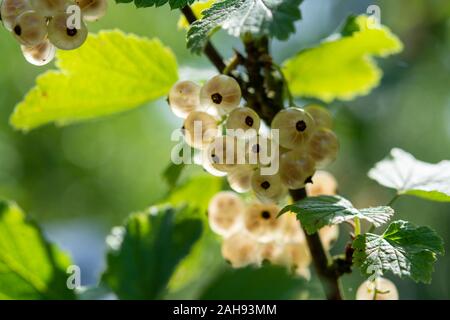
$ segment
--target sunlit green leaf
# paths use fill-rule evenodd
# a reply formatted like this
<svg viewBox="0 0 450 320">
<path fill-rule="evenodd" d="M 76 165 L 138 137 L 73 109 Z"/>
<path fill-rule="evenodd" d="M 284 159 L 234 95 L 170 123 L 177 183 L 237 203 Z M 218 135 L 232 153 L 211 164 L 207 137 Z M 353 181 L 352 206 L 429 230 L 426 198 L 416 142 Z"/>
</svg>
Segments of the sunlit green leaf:
<svg viewBox="0 0 450 320">
<path fill-rule="evenodd" d="M 428 163 L 415 159 L 414 156 L 398 148 L 391 149 L 389 157 L 377 163 L 374 168 L 369 171 L 368 176 L 384 186 L 396 189 L 399 194 L 404 194 L 411 195 L 435 201 L 450 202 L 450 161 L 446 160 L 435 164 Z"/>
<path fill-rule="evenodd" d="M 347 36 L 337 35 L 312 48 L 302 51 L 284 64 L 284 70 L 291 92 L 297 96 L 312 97 L 320 99 L 326 102 L 330 102 L 336 99 L 350 100 L 358 96 L 367 94 L 380 83 L 382 72 L 377 66 L 372 57 L 385 57 L 400 52 L 403 47 L 400 41 L 387 27 L 380 25 L 375 25 L 371 19 L 365 16 L 359 16 L 355 20 L 360 30 L 351 32 Z"/>
<path fill-rule="evenodd" d="M 59 125 L 96 118 L 132 109 L 166 95 L 177 78 L 177 65 L 173 53 L 156 39 L 151 40 L 133 35 L 128 35 L 118 31 L 105 31 L 95 35 L 90 35 L 87 41 L 81 48 L 71 51 L 61 51 L 57 52 L 59 70 L 46 72 L 37 79 L 37 84 L 16 107 L 11 119 L 11 123 L 16 129 L 29 130 L 48 123 L 54 122 Z"/>
<path fill-rule="evenodd" d="M 417 227 L 406 221 L 397 221 L 390 224 L 386 231 L 381 235 L 368 233 L 357 237 L 352 244 L 355 251 L 353 256 L 355 264 L 360 267 L 363 274 L 369 276 L 375 273 L 379 276 L 388 271 L 400 277 L 409 277 L 418 282 L 430 283 L 436 255 L 444 253 L 443 242 L 441 238 L 429 227 Z"/>
<path fill-rule="evenodd" d="M 199 291 L 215 274 L 222 265 L 223 261 L 220 251 L 220 242 L 216 235 L 210 229 L 206 212 L 210 199 L 221 190 L 222 184 L 222 179 L 210 175 L 206 176 L 202 176 L 194 177 L 183 185 L 173 190 L 168 201 L 172 204 L 176 205 L 189 203 L 190 207 L 198 208 L 199 219 L 202 220 L 204 228 L 201 239 L 195 243 L 190 254 L 180 263 L 170 281 L 169 286 L 173 294 L 177 294 L 177 298 L 188 296 L 192 298 L 196 298 Z"/>
<path fill-rule="evenodd" d="M 224 0 L 216 3 L 210 8 L 202 12 L 203 18 L 193 23 L 188 33 L 188 47 L 194 52 L 200 52 L 203 48 L 210 35 L 216 28 L 220 27 L 226 30 L 230 35 L 238 37 L 248 33 L 258 36 L 265 35 L 273 36 L 279 39 L 286 39 L 291 33 L 295 32 L 294 22 L 300 19 L 301 15 L 299 7 L 303 0 Z"/>
<path fill-rule="evenodd" d="M 169 280 L 177 266 L 190 252 L 193 245 L 200 237 L 202 233 L 202 221 L 196 218 L 196 214 L 187 208 L 175 209 L 168 207 L 152 207 L 148 211 L 131 215 L 128 219 L 124 227 L 114 228 L 108 239 L 109 251 L 107 257 L 107 269 L 103 275 L 103 280 L 114 292 L 120 299 L 159 299 L 165 294 Z"/>
<path fill-rule="evenodd" d="M 70 258 L 64 253 L 46 240 L 38 226 L 27 219 L 25 215 L 16 204 L 0 200 L 0 299 L 75 299 L 75 295 L 67 286 L 67 279 L 69 275 L 65 273 L 71 263 Z"/>
<path fill-rule="evenodd" d="M 324 226 L 337 224 L 357 218 L 365 220 L 371 223 L 377 227 L 387 222 L 394 213 L 393 209 L 387 206 L 374 207 L 362 209 L 357 209 L 346 199 L 340 196 L 320 196 L 316 197 L 309 197 L 283 208 L 280 214 L 290 211 L 296 213 L 298 219 L 309 234 L 315 233 Z"/>
</svg>

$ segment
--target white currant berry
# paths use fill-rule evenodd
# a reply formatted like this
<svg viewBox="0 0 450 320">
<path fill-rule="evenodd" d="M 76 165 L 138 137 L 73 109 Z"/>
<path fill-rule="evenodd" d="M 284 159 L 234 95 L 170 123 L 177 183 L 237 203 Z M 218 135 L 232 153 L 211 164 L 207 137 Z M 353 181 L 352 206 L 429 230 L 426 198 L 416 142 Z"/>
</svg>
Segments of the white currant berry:
<svg viewBox="0 0 450 320">
<path fill-rule="evenodd" d="M 34 46 L 39 44 L 43 42 L 47 35 L 47 23 L 46 18 L 35 11 L 30 10 L 23 13 L 18 16 L 14 23 L 13 29 L 13 33 L 15 37 L 22 45 L 29 46 Z"/>
<path fill-rule="evenodd" d="M 244 203 L 236 193 L 224 191 L 217 194 L 210 200 L 208 208 L 208 219 L 211 229 L 216 233 L 224 237 L 227 237 L 233 234 L 242 228 L 243 216 L 245 211 L 245 207 Z"/>
<path fill-rule="evenodd" d="M 260 242 L 268 242 L 273 240 L 277 235 L 278 230 L 280 225 L 280 220 L 277 219 L 277 216 L 281 209 L 276 205 L 272 203 L 268 204 L 258 203 L 252 203 L 246 208 L 244 218 L 245 226 L 246 230 Z"/>
<path fill-rule="evenodd" d="M 219 133 L 218 124 L 217 119 L 211 115 L 205 112 L 199 111 L 192 111 L 185 120 L 183 127 L 184 132 L 185 140 L 187 144 L 194 148 L 202 149 L 208 146 L 214 139 Z"/>
<path fill-rule="evenodd" d="M 247 192 L 251 190 L 251 180 L 253 173 L 255 169 L 253 166 L 247 165 L 238 165 L 228 173 L 227 179 L 230 186 L 234 191 L 241 193 Z"/>
<path fill-rule="evenodd" d="M 279 158 L 280 149 L 278 144 L 274 140 L 262 135 L 258 135 L 250 138 L 246 146 L 246 156 L 245 163 L 252 165 L 269 166 L 274 163 L 278 162 Z"/>
<path fill-rule="evenodd" d="M 229 172 L 235 169 L 237 165 L 237 150 L 239 147 L 240 142 L 237 138 L 228 136 L 216 136 L 213 140 L 206 148 L 204 152 L 204 162 L 209 162 L 213 168 L 222 172 Z"/>
<path fill-rule="evenodd" d="M 101 18 L 106 14 L 108 6 L 108 4 L 107 0 L 75 0 L 75 3 L 80 7 L 83 17 L 86 21 L 95 21 Z"/>
<path fill-rule="evenodd" d="M 336 180 L 332 174 L 326 171 L 320 170 L 316 171 L 312 178 L 312 183 L 306 184 L 306 190 L 309 197 L 324 195 L 337 195 L 337 189 L 338 185 Z"/>
<path fill-rule="evenodd" d="M 311 104 L 304 107 L 304 110 L 314 119 L 316 127 L 318 128 L 322 127 L 332 129 L 333 123 L 333 121 L 331 113 L 325 108 L 320 105 L 316 104 Z"/>
<path fill-rule="evenodd" d="M 287 194 L 287 188 L 283 184 L 279 175 L 278 174 L 268 175 L 262 175 L 259 169 L 253 173 L 251 182 L 252 186 L 252 189 L 260 200 L 264 202 L 277 202 L 283 199 Z"/>
<path fill-rule="evenodd" d="M 327 250 L 331 248 L 336 242 L 339 236 L 339 226 L 337 225 L 331 225 L 329 226 L 325 226 L 319 230 L 319 234 L 323 245 Z"/>
<path fill-rule="evenodd" d="M 276 264 L 280 261 L 280 257 L 283 253 L 284 249 L 284 245 L 274 241 L 271 242 L 263 243 L 261 245 L 261 260 L 264 261 L 268 261 L 271 263 Z"/>
<path fill-rule="evenodd" d="M 290 149 L 301 148 L 310 138 L 315 129 L 315 124 L 313 118 L 308 113 L 301 109 L 295 108 L 288 108 L 277 113 L 274 118 L 271 125 L 272 129 L 277 129 L 279 133 L 279 144 L 284 147 Z"/>
<path fill-rule="evenodd" d="M 339 143 L 338 139 L 336 135 L 332 130 L 324 128 L 320 128 L 315 131 L 309 142 L 308 149 L 309 152 L 316 162 L 317 168 L 323 168 L 327 166 L 335 160 L 337 156 L 339 149 Z"/>
<path fill-rule="evenodd" d="M 280 227 L 279 238 L 283 243 L 287 243 L 300 242 L 305 241 L 305 236 L 300 223 L 297 219 L 296 215 L 290 212 L 284 214 L 278 218 L 281 222 Z"/>
<path fill-rule="evenodd" d="M 257 134 L 261 124 L 260 119 L 257 113 L 253 110 L 249 108 L 245 107 L 241 107 L 235 109 L 231 111 L 226 122 L 226 128 L 229 129 L 234 130 L 233 134 L 240 137 L 245 138 L 253 137 Z"/>
<path fill-rule="evenodd" d="M 224 75 L 217 75 L 205 83 L 201 89 L 200 94 L 200 101 L 202 106 L 207 109 L 213 108 L 218 110 L 220 114 L 224 114 L 228 113 L 238 106 L 240 102 L 241 98 L 241 90 L 239 85 L 235 79 L 231 77 Z"/>
<path fill-rule="evenodd" d="M 301 242 L 296 242 L 285 244 L 283 252 L 279 257 L 278 264 L 285 265 L 295 269 L 296 270 L 307 268 L 311 263 L 312 259 L 306 240 Z"/>
<path fill-rule="evenodd" d="M 215 169 L 210 161 L 208 161 L 205 159 L 206 160 L 202 160 L 202 166 L 205 171 L 214 176 L 218 177 L 222 177 L 227 176 L 227 172 L 225 172 Z M 202 156 L 203 158 L 203 155 Z"/>
<path fill-rule="evenodd" d="M 311 179 L 315 171 L 315 167 L 316 165 L 314 160 L 308 153 L 301 150 L 293 150 L 280 155 L 280 166 L 279 170 L 281 179 L 284 185 L 290 189 L 298 189 L 303 187 L 309 182 L 311 182 Z"/>
<path fill-rule="evenodd" d="M 53 17 L 56 15 L 64 13 L 69 1 L 67 0 L 29 0 L 31 5 L 33 9 L 40 13 L 42 15 L 49 18 Z"/>
<path fill-rule="evenodd" d="M 168 99 L 169 105 L 173 113 L 178 117 L 182 118 L 186 118 L 190 113 L 198 108 L 200 104 L 200 100 L 199 96 L 201 87 L 192 81 L 179 81 L 172 87 L 169 93 Z"/>
<path fill-rule="evenodd" d="M 55 56 L 56 49 L 47 39 L 45 41 L 35 46 L 29 47 L 21 45 L 21 49 L 23 54 L 26 60 L 30 63 L 37 66 L 41 66 L 45 65 L 49 63 L 53 60 Z"/>
<path fill-rule="evenodd" d="M 222 244 L 222 255 L 234 268 L 238 268 L 247 266 L 252 264 L 259 265 L 261 262 L 261 256 L 260 252 L 261 248 L 260 244 L 252 237 L 246 232 L 239 232 L 224 240 Z"/>
<path fill-rule="evenodd" d="M 356 295 L 356 300 L 399 300 L 399 296 L 398 291 L 394 283 L 386 278 L 379 277 L 372 281 L 368 280 L 362 283 L 358 289 Z"/>
<path fill-rule="evenodd" d="M 61 13 L 51 18 L 48 27 L 48 37 L 51 43 L 59 49 L 66 50 L 72 50 L 77 48 L 81 46 L 86 40 L 88 35 L 88 31 L 86 26 L 84 22 L 80 20 L 80 29 L 73 27 L 68 25 L 68 21 L 69 17 L 66 13 Z"/>
<path fill-rule="evenodd" d="M 28 0 L 3 0 L 1 4 L 0 10 L 0 14 L 1 20 L 5 28 L 9 31 L 13 31 L 15 21 L 19 15 L 26 11 L 31 10 L 31 6 Z"/>
</svg>

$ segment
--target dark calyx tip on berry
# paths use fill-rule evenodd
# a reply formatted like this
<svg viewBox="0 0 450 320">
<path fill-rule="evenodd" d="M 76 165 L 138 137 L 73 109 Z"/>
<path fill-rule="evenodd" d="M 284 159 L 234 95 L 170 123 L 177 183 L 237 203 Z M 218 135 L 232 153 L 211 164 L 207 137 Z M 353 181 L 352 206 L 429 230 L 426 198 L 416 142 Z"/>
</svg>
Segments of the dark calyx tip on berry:
<svg viewBox="0 0 450 320">
<path fill-rule="evenodd" d="M 261 212 L 261 217 L 266 220 L 267 220 L 271 217 L 270 212 L 269 212 L 265 210 Z"/>
<path fill-rule="evenodd" d="M 270 188 L 270 183 L 267 181 L 265 181 L 261 183 L 261 187 L 266 190 Z"/>
<path fill-rule="evenodd" d="M 296 123 L 296 130 L 302 132 L 306 130 L 307 126 L 305 122 L 306 121 L 301 120 Z"/>
<path fill-rule="evenodd" d="M 222 95 L 219 93 L 215 93 L 211 95 L 211 97 L 212 101 L 216 104 L 221 104 L 221 103 L 223 99 Z"/>
<path fill-rule="evenodd" d="M 17 36 L 21 36 L 22 32 L 22 30 L 20 26 L 21 25 L 16 25 L 14 28 L 14 32 Z"/>
<path fill-rule="evenodd" d="M 72 37 L 76 35 L 78 31 L 77 30 L 76 28 L 71 28 L 73 29 L 67 28 L 66 33 L 67 31 L 67 35 Z"/>
<path fill-rule="evenodd" d="M 305 184 L 309 183 L 313 184 L 312 176 L 308 177 L 305 181 Z"/>
<path fill-rule="evenodd" d="M 248 116 L 245 118 L 245 124 L 250 127 L 252 127 L 254 123 L 254 121 L 252 117 Z"/>
</svg>

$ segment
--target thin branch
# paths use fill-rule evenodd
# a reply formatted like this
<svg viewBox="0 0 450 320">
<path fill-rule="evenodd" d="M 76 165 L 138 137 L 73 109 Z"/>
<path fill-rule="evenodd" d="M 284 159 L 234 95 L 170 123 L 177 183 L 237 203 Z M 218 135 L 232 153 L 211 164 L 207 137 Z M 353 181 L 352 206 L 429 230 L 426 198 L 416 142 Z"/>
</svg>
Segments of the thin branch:
<svg viewBox="0 0 450 320">
<path fill-rule="evenodd" d="M 221 74 L 225 69 L 226 67 L 224 60 L 220 54 L 212 44 L 209 40 L 205 45 L 204 52 L 204 53 L 217 69 Z M 197 18 L 192 10 L 190 6 L 186 6 L 182 8 L 181 7 L 181 11 L 186 18 L 189 23 L 190 24 L 194 23 L 197 19 Z"/>
<path fill-rule="evenodd" d="M 311 254 L 315 268 L 318 274 L 323 287 L 324 287 L 326 296 L 328 300 L 343 300 L 339 280 L 339 273 L 335 270 L 333 262 L 324 248 L 318 232 L 310 235 L 304 230 L 306 238 Z M 290 193 L 294 201 L 299 201 L 307 197 L 305 189 L 299 189 L 297 190 L 291 190 Z"/>
</svg>

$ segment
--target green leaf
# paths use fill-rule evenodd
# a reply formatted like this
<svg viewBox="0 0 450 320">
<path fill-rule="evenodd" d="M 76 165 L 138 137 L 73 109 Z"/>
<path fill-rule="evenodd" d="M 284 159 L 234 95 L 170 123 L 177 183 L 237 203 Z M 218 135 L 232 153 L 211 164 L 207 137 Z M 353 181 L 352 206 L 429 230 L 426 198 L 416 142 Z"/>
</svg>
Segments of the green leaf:
<svg viewBox="0 0 450 320">
<path fill-rule="evenodd" d="M 73 51 L 58 51 L 57 55 L 59 71 L 49 71 L 38 77 L 36 85 L 16 107 L 10 121 L 15 128 L 23 130 L 29 130 L 48 123 L 54 122 L 59 125 L 96 118 L 132 109 L 166 95 L 177 78 L 177 65 L 173 53 L 156 39 L 151 40 L 133 35 L 128 35 L 116 30 L 101 32 L 97 35 L 91 35 L 82 47 Z"/>
<path fill-rule="evenodd" d="M 135 5 L 139 8 L 152 7 L 159 7 L 164 5 L 168 2 L 171 8 L 172 9 L 176 9 L 181 8 L 187 5 L 189 5 L 196 1 L 197 0 L 134 0 Z M 133 2 L 133 0 L 116 0 L 116 3 L 129 3 Z"/>
<path fill-rule="evenodd" d="M 394 210 L 387 206 L 374 207 L 362 209 L 358 209 L 354 208 L 350 201 L 340 196 L 319 196 L 317 197 L 308 197 L 294 204 L 284 207 L 280 213 L 280 215 L 286 212 L 290 211 L 297 214 L 297 218 L 301 223 L 309 234 L 313 234 L 326 225 L 334 225 L 357 218 L 365 220 L 371 223 L 377 227 L 387 222 L 393 214 Z"/>
<path fill-rule="evenodd" d="M 170 189 L 173 189 L 176 185 L 185 167 L 185 164 L 178 164 L 170 163 L 166 168 L 163 173 L 163 176 L 165 180 L 169 186 Z"/>
<path fill-rule="evenodd" d="M 206 212 L 210 199 L 222 189 L 223 179 L 209 175 L 199 175 L 181 186 L 171 193 L 165 201 L 173 205 L 177 205 L 188 204 L 192 208 L 196 208 L 203 212 Z"/>
<path fill-rule="evenodd" d="M 17 205 L 10 202 L 0 201 L 0 300 L 7 299 L 40 299 L 75 299 L 75 295 L 67 286 L 67 277 L 66 270 L 71 264 L 70 258 L 64 253 L 45 239 L 39 227 L 27 219 L 25 215 Z"/>
<path fill-rule="evenodd" d="M 441 238 L 437 235 L 435 231 L 428 227 L 417 227 L 406 221 L 397 221 L 390 224 L 386 231 L 381 235 L 368 233 L 357 237 L 353 243 L 354 252 L 353 259 L 355 264 L 361 268 L 362 273 L 366 276 L 370 276 L 375 272 L 380 275 L 387 271 L 391 271 L 394 274 L 400 277 L 409 277 L 415 281 L 427 283 L 431 282 L 431 275 L 433 271 L 433 264 L 437 260 L 436 254 L 444 254 L 443 242 Z"/>
<path fill-rule="evenodd" d="M 399 194 L 404 194 L 411 195 L 426 199 L 435 201 L 450 202 L 450 161 L 446 160 L 435 164 L 428 163 L 417 160 L 414 156 L 398 148 L 393 148 L 390 153 L 390 156 L 376 164 L 374 168 L 369 171 L 368 176 L 376 181 L 383 186 L 396 189 Z"/>
<path fill-rule="evenodd" d="M 355 19 L 360 30 L 350 32 L 351 27 L 346 28 L 348 36 L 337 35 L 312 48 L 302 51 L 292 58 L 285 62 L 283 70 L 292 93 L 297 96 L 317 98 L 329 103 L 336 99 L 351 100 L 358 96 L 367 94 L 380 83 L 382 72 L 377 66 L 372 57 L 385 57 L 402 51 L 403 46 L 401 42 L 387 27 L 381 26 L 374 28 L 368 28 L 368 17 L 360 16 Z"/>
<path fill-rule="evenodd" d="M 294 277 L 288 274 L 285 267 L 269 266 L 265 266 L 260 268 L 249 267 L 240 269 L 232 269 L 229 267 L 214 280 L 204 291 L 200 298 L 202 300 L 270 300 L 293 299 L 298 297 L 302 291 L 307 290 L 307 282 L 302 278 Z"/>
<path fill-rule="evenodd" d="M 203 18 L 193 23 L 187 35 L 188 42 L 187 46 L 194 52 L 201 52 L 211 34 L 216 28 L 220 27 L 226 30 L 230 35 L 238 37 L 248 33 L 257 36 L 270 35 L 282 40 L 287 39 L 290 34 L 295 32 L 294 22 L 300 19 L 301 15 L 299 7 L 302 0 L 225 0 L 214 4 L 211 8 L 202 12 Z"/>
<path fill-rule="evenodd" d="M 114 229 L 108 239 L 109 251 L 107 255 L 107 269 L 102 279 L 117 295 L 121 299 L 157 299 L 162 297 L 165 292 L 169 280 L 180 261 L 189 254 L 193 245 L 200 237 L 202 233 L 202 222 L 196 218 L 194 212 L 185 208 L 175 209 L 168 207 L 152 207 L 145 212 L 134 214 L 129 217 L 124 227 Z"/>
<path fill-rule="evenodd" d="M 222 265 L 223 261 L 220 251 L 220 242 L 217 237 L 210 229 L 207 217 L 207 208 L 211 198 L 222 189 L 222 179 L 209 175 L 202 175 L 193 178 L 183 185 L 173 190 L 167 201 L 173 205 L 177 205 L 189 203 L 189 206 L 198 209 L 198 217 L 203 223 L 204 231 L 199 241 L 195 243 L 190 254 L 179 264 L 170 281 L 169 286 L 172 293 L 178 295 L 176 298 L 198 298 L 198 293 L 202 288 L 215 274 Z"/>
</svg>

